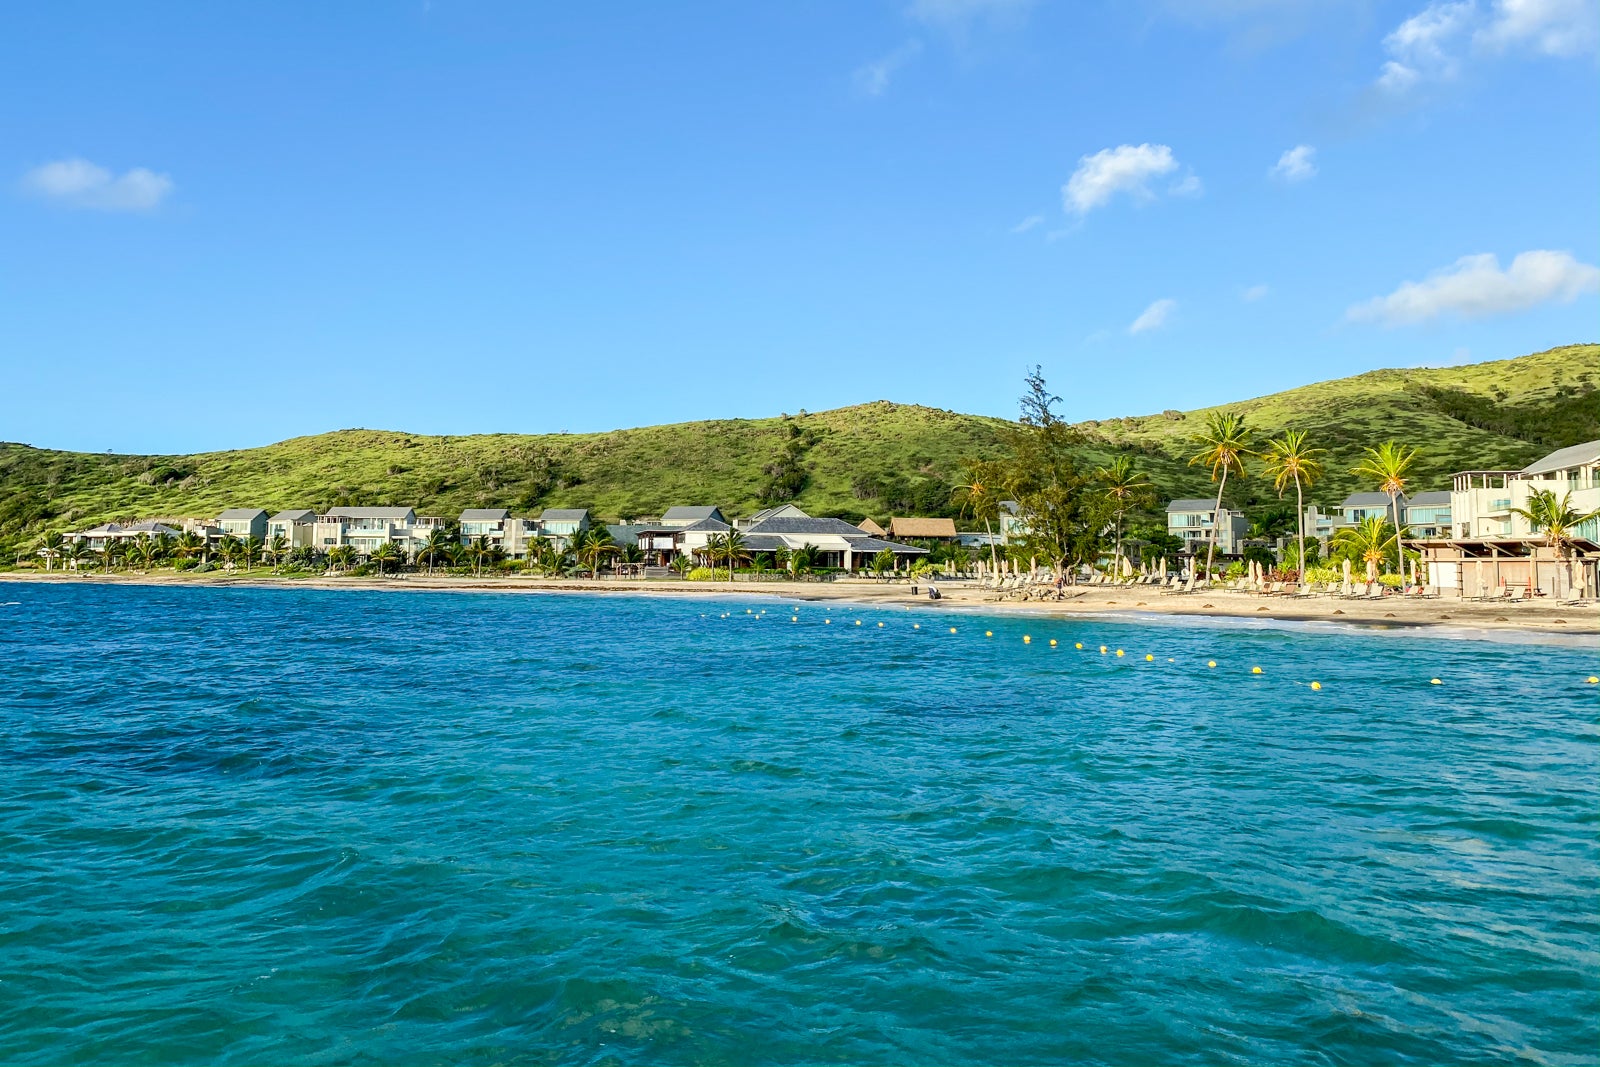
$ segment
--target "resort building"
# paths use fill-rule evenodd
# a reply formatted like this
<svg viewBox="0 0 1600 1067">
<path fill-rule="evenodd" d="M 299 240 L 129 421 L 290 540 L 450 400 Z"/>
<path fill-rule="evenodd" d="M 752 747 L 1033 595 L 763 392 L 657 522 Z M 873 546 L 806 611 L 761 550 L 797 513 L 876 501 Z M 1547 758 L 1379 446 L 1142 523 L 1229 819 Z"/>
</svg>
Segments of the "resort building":
<svg viewBox="0 0 1600 1067">
<path fill-rule="evenodd" d="M 285 510 L 272 515 L 267 521 L 265 541 L 270 542 L 279 537 L 283 537 L 291 549 L 312 547 L 314 543 L 314 529 L 317 517 L 314 511 L 306 510 Z"/>
<path fill-rule="evenodd" d="M 1022 517 L 1019 502 L 1012 500 L 1005 500 L 998 503 L 998 527 L 997 531 L 1001 544 L 1009 544 L 1013 541 L 1019 541 L 1026 537 L 1028 533 L 1027 524 Z"/>
<path fill-rule="evenodd" d="M 252 538 L 264 540 L 267 533 L 268 516 L 264 509 L 234 508 L 222 512 L 218 518 L 217 524 L 225 535 L 241 540 Z"/>
<path fill-rule="evenodd" d="M 894 539 L 936 541 L 940 542 L 953 543 L 958 539 L 954 521 L 948 518 L 892 517 L 888 533 L 889 537 Z"/>
<path fill-rule="evenodd" d="M 588 509 L 569 509 L 547 508 L 542 512 L 538 523 L 540 532 L 548 539 L 560 546 L 567 546 L 578 535 L 588 530 L 591 525 L 590 513 Z"/>
<path fill-rule="evenodd" d="M 1383 518 L 1394 522 L 1394 510 L 1387 494 L 1379 492 L 1358 492 L 1348 495 L 1341 505 L 1342 518 L 1341 525 L 1354 526 L 1371 517 Z M 1401 494 L 1397 499 L 1403 516 L 1407 502 L 1405 495 Z"/>
<path fill-rule="evenodd" d="M 713 506 L 674 506 L 667 509 L 658 522 L 649 525 L 665 529 L 682 529 L 711 518 L 726 525 L 727 521 L 720 508 Z"/>
<path fill-rule="evenodd" d="M 1403 510 L 1407 538 L 1431 539 L 1452 536 L 1451 509 L 1451 491 L 1429 491 L 1408 498 Z"/>
<path fill-rule="evenodd" d="M 346 507 L 332 509 L 318 517 L 313 529 L 314 548 L 324 552 L 336 547 L 348 546 L 363 555 L 369 554 L 382 544 L 391 543 L 398 546 L 410 556 L 431 533 L 445 528 L 444 519 L 435 517 L 418 517 L 411 507 Z"/>
<path fill-rule="evenodd" d="M 1188 552 L 1205 552 L 1210 544 L 1213 527 L 1216 527 L 1216 551 L 1223 555 L 1237 555 L 1241 553 L 1249 525 L 1242 511 L 1223 508 L 1221 523 L 1216 522 L 1215 500 L 1210 499 L 1182 498 L 1171 501 L 1166 508 L 1168 534 L 1183 541 Z"/>
<path fill-rule="evenodd" d="M 1518 471 L 1470 471 L 1454 474 L 1451 498 L 1451 522 L 1456 538 L 1500 537 L 1535 533 L 1512 508 L 1526 509 L 1533 490 L 1552 490 L 1558 498 L 1570 495 L 1570 507 L 1581 514 L 1600 509 L 1600 440 L 1557 450 Z M 1600 536 L 1593 519 L 1577 532 L 1592 539 Z"/>
<path fill-rule="evenodd" d="M 144 535 L 153 538 L 176 536 L 182 531 L 157 520 L 144 520 L 139 522 L 124 525 L 113 522 L 103 524 L 88 530 L 65 535 L 66 540 L 84 542 L 90 550 L 102 550 L 109 542 L 132 541 Z"/>
<path fill-rule="evenodd" d="M 928 554 L 926 549 L 901 544 L 871 536 L 859 527 L 837 518 L 813 518 L 791 505 L 784 505 L 782 514 L 773 514 L 749 526 L 744 535 L 747 549 L 752 552 L 775 552 L 781 548 L 789 551 L 810 548 L 818 552 L 822 566 L 839 568 L 849 571 L 867 566 L 879 552 L 887 549 L 895 556 L 897 567 L 907 564 L 911 558 Z"/>
<path fill-rule="evenodd" d="M 733 526 L 741 531 L 746 531 L 763 522 L 773 518 L 804 518 L 809 517 L 799 508 L 791 504 L 782 504 L 776 506 L 760 510 L 748 517 L 734 520 Z"/>
<path fill-rule="evenodd" d="M 857 524 L 858 528 L 870 536 L 879 537 L 887 537 L 887 532 L 884 528 L 869 517 L 867 517 Z"/>
<path fill-rule="evenodd" d="M 1305 506 L 1305 529 L 1307 538 L 1313 538 L 1325 546 L 1340 524 L 1340 511 L 1322 511 L 1317 504 Z"/>
</svg>

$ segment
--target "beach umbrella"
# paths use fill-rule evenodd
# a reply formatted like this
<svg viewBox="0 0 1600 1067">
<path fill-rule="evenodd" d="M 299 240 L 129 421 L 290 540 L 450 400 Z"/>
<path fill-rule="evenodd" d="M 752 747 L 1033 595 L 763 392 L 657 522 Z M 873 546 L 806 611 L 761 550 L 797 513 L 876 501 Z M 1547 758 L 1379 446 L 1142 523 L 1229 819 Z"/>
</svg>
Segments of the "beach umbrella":
<svg viewBox="0 0 1600 1067">
<path fill-rule="evenodd" d="M 1342 561 L 1342 591 L 1345 595 L 1349 595 L 1352 589 L 1352 566 L 1351 561 L 1347 558 Z"/>
</svg>

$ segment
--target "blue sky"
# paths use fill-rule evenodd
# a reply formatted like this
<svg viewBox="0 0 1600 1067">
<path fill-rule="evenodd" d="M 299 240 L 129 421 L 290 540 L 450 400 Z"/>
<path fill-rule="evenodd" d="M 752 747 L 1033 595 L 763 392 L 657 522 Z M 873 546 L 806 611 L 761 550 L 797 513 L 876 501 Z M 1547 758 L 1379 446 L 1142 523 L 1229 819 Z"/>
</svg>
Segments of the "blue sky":
<svg viewBox="0 0 1600 1067">
<path fill-rule="evenodd" d="M 0 438 L 50 447 L 138 452 L 238 447 L 353 425 L 436 433 L 569 431 L 824 408 L 882 398 L 1012 416 L 1024 369 L 1038 362 L 1074 418 L 1196 407 L 1375 368 L 1493 359 L 1600 337 L 1600 7 L 1587 0 L 1036 2 L 997 0 L 603 6 L 417 0 L 353 5 L 9 5 L 0 25 Z"/>
</svg>

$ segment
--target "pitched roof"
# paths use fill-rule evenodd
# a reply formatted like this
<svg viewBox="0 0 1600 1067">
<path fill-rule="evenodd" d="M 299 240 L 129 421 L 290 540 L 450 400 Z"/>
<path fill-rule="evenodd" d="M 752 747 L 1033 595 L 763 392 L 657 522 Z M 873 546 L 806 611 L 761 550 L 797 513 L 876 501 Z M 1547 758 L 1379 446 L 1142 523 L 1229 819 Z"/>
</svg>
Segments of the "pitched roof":
<svg viewBox="0 0 1600 1067">
<path fill-rule="evenodd" d="M 754 526 L 775 517 L 783 517 L 804 518 L 809 516 L 796 506 L 791 504 L 781 504 L 776 506 L 757 511 L 746 520 L 749 526 Z"/>
<path fill-rule="evenodd" d="M 828 534 L 850 538 L 866 536 L 861 529 L 841 519 L 835 518 L 785 515 L 769 518 L 750 528 L 749 533 L 786 534 Z"/>
<path fill-rule="evenodd" d="M 674 506 L 667 509 L 660 520 L 663 525 L 681 524 L 686 525 L 695 523 L 712 517 L 720 520 L 724 517 L 717 506 Z"/>
<path fill-rule="evenodd" d="M 1215 510 L 1215 499 L 1185 498 L 1171 500 L 1166 508 L 1167 513 L 1188 512 L 1210 512 Z"/>
<path fill-rule="evenodd" d="M 1524 468 L 1521 473 L 1530 475 L 1545 473 L 1588 464 L 1600 461 L 1600 439 L 1560 449 L 1538 460 Z"/>
<path fill-rule="evenodd" d="M 233 508 L 223 511 L 218 517 L 218 521 L 231 520 L 252 520 L 258 516 L 265 517 L 266 513 L 264 509 L 254 508 Z"/>
<path fill-rule="evenodd" d="M 589 510 L 585 508 L 547 508 L 541 513 L 540 520 L 546 522 L 554 521 L 559 522 L 577 522 L 586 519 L 589 514 Z"/>
<path fill-rule="evenodd" d="M 761 534 L 748 534 L 743 537 L 745 549 L 752 552 L 770 552 L 789 547 L 782 536 Z"/>
<path fill-rule="evenodd" d="M 869 517 L 864 519 L 858 524 L 858 528 L 870 535 L 875 536 L 881 536 L 885 535 L 887 531 Z"/>
<path fill-rule="evenodd" d="M 708 517 L 681 528 L 679 532 L 710 532 L 719 533 L 726 532 L 732 528 L 727 523 Z"/>
<path fill-rule="evenodd" d="M 414 516 L 414 509 L 406 507 L 341 507 L 328 509 L 326 515 L 339 519 L 378 519 L 405 520 Z"/>
<path fill-rule="evenodd" d="M 175 535 L 180 532 L 173 527 L 156 520 L 143 520 L 122 528 L 123 532 L 144 533 L 155 535 Z"/>
<path fill-rule="evenodd" d="M 269 517 L 269 522 L 280 522 L 301 523 L 314 521 L 316 517 L 315 512 L 308 510 L 285 510 Z"/>
<path fill-rule="evenodd" d="M 1379 492 L 1357 492 L 1347 496 L 1340 507 L 1359 507 L 1390 506 L 1390 500 L 1386 493 Z M 1400 497 L 1402 504 L 1407 500 L 1403 493 Z"/>
<path fill-rule="evenodd" d="M 607 530 L 610 534 L 614 543 L 620 546 L 637 545 L 639 536 L 642 531 L 653 529 L 649 526 L 640 524 L 628 524 L 616 523 L 607 525 Z"/>
<path fill-rule="evenodd" d="M 463 522 L 472 521 L 502 521 L 509 518 L 509 510 L 503 509 L 481 508 L 477 509 L 464 509 L 459 516 L 459 521 Z"/>
<path fill-rule="evenodd" d="M 868 553 L 875 553 L 887 548 L 897 555 L 912 555 L 927 554 L 929 550 L 919 547 L 905 545 L 872 537 L 852 539 L 851 550 L 857 554 Z"/>
<path fill-rule="evenodd" d="M 1407 499 L 1407 507 L 1423 506 L 1428 507 L 1436 507 L 1451 504 L 1451 493 L 1447 491 L 1430 491 L 1417 494 Z"/>
<path fill-rule="evenodd" d="M 953 519 L 947 518 L 904 517 L 892 517 L 888 533 L 893 537 L 912 538 L 954 538 L 957 533 Z"/>
</svg>

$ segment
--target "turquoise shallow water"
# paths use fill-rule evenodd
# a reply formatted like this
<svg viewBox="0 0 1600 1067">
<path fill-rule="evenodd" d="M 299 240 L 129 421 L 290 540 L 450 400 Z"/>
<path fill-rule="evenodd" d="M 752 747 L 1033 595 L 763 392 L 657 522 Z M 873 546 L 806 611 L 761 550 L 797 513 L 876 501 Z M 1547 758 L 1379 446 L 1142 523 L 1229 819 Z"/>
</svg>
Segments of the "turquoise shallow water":
<svg viewBox="0 0 1600 1067">
<path fill-rule="evenodd" d="M 842 607 L 725 600 L 0 585 L 0 1062 L 15 1063 L 514 1062 L 601 1063 L 1593 1063 L 1600 1048 L 1600 691 L 1581 682 L 1600 665 L 1593 648 L 1088 620 L 1061 622 Z"/>
</svg>

